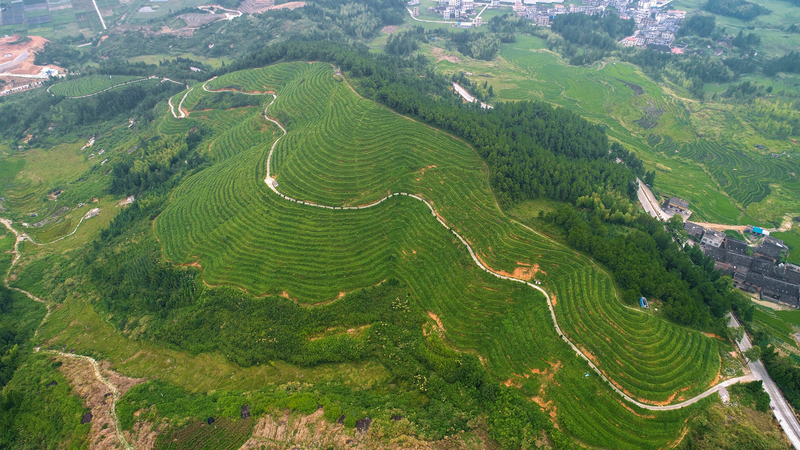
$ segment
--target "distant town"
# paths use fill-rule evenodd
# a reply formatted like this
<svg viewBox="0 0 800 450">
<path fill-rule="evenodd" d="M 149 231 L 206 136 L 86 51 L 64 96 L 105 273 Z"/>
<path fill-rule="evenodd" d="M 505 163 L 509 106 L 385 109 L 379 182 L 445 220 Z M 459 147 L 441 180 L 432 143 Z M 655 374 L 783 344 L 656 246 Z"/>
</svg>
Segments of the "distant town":
<svg viewBox="0 0 800 450">
<path fill-rule="evenodd" d="M 584 5 L 580 6 L 572 4 L 565 6 L 560 4 L 563 0 L 550 1 L 539 3 L 535 0 L 509 2 L 509 1 L 492 0 L 488 3 L 476 3 L 472 0 L 438 0 L 438 6 L 428 8 L 429 11 L 439 13 L 444 21 L 454 21 L 453 25 L 462 28 L 480 27 L 484 23 L 481 15 L 484 9 L 492 9 L 511 6 L 515 14 L 528 19 L 540 26 L 550 26 L 555 16 L 562 14 L 579 13 L 590 15 L 605 15 L 613 10 L 623 19 L 633 19 L 636 25 L 636 30 L 633 35 L 623 38 L 619 43 L 624 46 L 646 47 L 651 45 L 668 47 L 674 53 L 683 53 L 683 45 L 672 46 L 677 31 L 686 15 L 685 11 L 663 9 L 673 0 L 634 1 L 628 0 L 583 0 Z M 407 3 L 413 16 L 419 15 L 419 0 L 412 0 Z"/>
</svg>

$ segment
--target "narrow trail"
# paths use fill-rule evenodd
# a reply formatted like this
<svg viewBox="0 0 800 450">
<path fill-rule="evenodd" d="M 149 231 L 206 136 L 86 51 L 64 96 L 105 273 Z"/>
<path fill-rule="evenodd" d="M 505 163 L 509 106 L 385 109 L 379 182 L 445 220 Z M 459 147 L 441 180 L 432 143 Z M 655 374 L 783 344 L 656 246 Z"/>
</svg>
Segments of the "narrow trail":
<svg viewBox="0 0 800 450">
<path fill-rule="evenodd" d="M 537 285 L 521 279 L 505 276 L 487 266 L 478 258 L 469 242 L 450 227 L 427 200 L 419 196 L 404 192 L 394 193 L 371 203 L 359 206 L 329 206 L 295 199 L 279 192 L 277 188 L 278 184 L 275 178 L 271 173 L 271 158 L 278 143 L 288 132 L 281 123 L 268 115 L 268 110 L 277 99 L 277 95 L 273 93 L 249 93 L 233 89 L 211 90 L 205 85 L 217 77 L 213 77 L 202 84 L 202 88 L 207 92 L 220 92 L 227 91 L 250 95 L 272 95 L 274 100 L 265 108 L 264 115 L 265 119 L 279 127 L 283 133 L 273 144 L 270 149 L 267 160 L 267 173 L 264 181 L 271 190 L 285 200 L 304 205 L 320 208 L 338 210 L 362 210 L 376 206 L 396 196 L 407 196 L 422 202 L 427 206 L 436 220 L 456 237 L 465 246 L 476 265 L 483 270 L 498 278 L 506 280 L 525 284 L 541 293 L 545 296 L 555 329 L 559 336 L 575 351 L 576 355 L 585 360 L 601 379 L 626 401 L 646 410 L 661 411 L 680 409 L 691 405 L 715 393 L 720 389 L 741 382 L 752 381 L 753 377 L 749 375 L 731 379 L 721 382 L 696 396 L 680 403 L 669 405 L 652 405 L 640 402 L 624 392 L 603 373 L 560 329 L 551 299 L 547 291 Z M 539 232 L 517 221 L 511 220 L 515 223 L 543 238 L 550 239 Z M 352 87 L 347 83 L 351 90 L 358 95 Z"/>
<path fill-rule="evenodd" d="M 91 97 L 115 88 L 121 86 L 140 82 L 159 78 L 156 76 L 151 76 L 149 77 L 143 78 L 122 83 L 109 87 L 97 92 L 80 96 L 65 96 L 64 98 L 70 99 L 74 99 L 85 98 Z M 53 86 L 49 86 L 46 91 L 52 95 L 50 96 L 56 96 L 49 89 Z M 165 78 L 162 82 L 166 80 Z M 171 79 L 167 81 L 172 81 Z"/>
<path fill-rule="evenodd" d="M 116 411 L 116 403 L 119 398 L 119 391 L 117 387 L 102 375 L 100 368 L 96 360 L 88 356 L 72 354 L 53 350 L 42 350 L 43 353 L 47 353 L 78 360 L 87 361 L 92 365 L 95 377 L 112 392 L 112 400 L 110 410 L 110 416 L 114 422 L 118 439 L 123 448 L 127 450 L 133 450 L 134 447 L 128 443 L 124 436 Z"/>
<path fill-rule="evenodd" d="M 41 327 L 45 324 L 53 309 L 52 305 L 48 302 L 23 289 L 12 287 L 9 283 L 9 278 L 14 267 L 18 262 L 21 256 L 19 245 L 21 242 L 26 240 L 37 245 L 48 245 L 59 241 L 74 234 L 83 221 L 86 217 L 85 214 L 73 232 L 54 241 L 43 244 L 35 243 L 27 234 L 18 232 L 12 225 L 11 219 L 0 218 L 0 222 L 15 235 L 16 239 L 13 251 L 12 263 L 3 278 L 3 282 L 8 288 L 24 294 L 32 300 L 43 304 L 46 308 L 47 312 L 34 332 L 34 337 L 38 336 Z M 96 360 L 88 356 L 78 355 L 49 350 L 44 350 L 43 353 L 57 354 L 64 357 L 86 361 L 90 362 L 94 370 L 95 377 L 111 391 L 113 395 L 109 413 L 114 422 L 116 434 L 119 441 L 123 448 L 127 450 L 133 450 L 133 447 L 129 444 L 125 438 L 116 413 L 116 403 L 119 397 L 119 392 L 116 386 L 103 376 Z"/>
</svg>

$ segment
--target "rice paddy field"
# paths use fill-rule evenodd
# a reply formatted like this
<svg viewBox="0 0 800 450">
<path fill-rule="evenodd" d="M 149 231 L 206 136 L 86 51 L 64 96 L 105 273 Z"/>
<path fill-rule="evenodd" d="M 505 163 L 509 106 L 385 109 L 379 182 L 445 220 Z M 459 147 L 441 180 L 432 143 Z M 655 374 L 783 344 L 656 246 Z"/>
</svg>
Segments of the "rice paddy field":
<svg viewBox="0 0 800 450">
<path fill-rule="evenodd" d="M 633 66 L 611 58 L 587 67 L 571 67 L 558 55 L 546 49 L 546 41 L 537 37 L 517 35 L 517 42 L 502 45 L 498 56 L 491 61 L 478 61 L 449 50 L 441 39 L 425 45 L 421 51 L 435 61 L 438 70 L 445 73 L 469 72 L 471 81 L 481 84 L 487 82 L 494 87 L 498 101 L 540 100 L 573 110 L 588 120 L 605 125 L 610 138 L 637 152 L 649 170 L 658 170 L 654 192 L 665 197 L 674 195 L 689 200 L 694 220 L 733 224 L 779 224 L 784 214 L 800 211 L 800 179 L 795 168 L 800 154 L 790 140 L 767 140 L 752 124 L 746 109 L 712 102 L 701 103 L 694 100 L 679 86 L 656 83 Z M 755 144 L 766 146 L 765 150 L 756 149 Z"/>
<path fill-rule="evenodd" d="M 133 81 L 147 79 L 145 78 L 136 76 L 114 75 L 92 75 L 55 84 L 49 89 L 52 94 L 68 97 L 76 97 L 94 94 L 112 87 Z"/>
<path fill-rule="evenodd" d="M 367 210 L 330 210 L 289 202 L 271 192 L 264 182 L 268 152 L 282 132 L 263 117 L 263 108 L 251 107 L 225 111 L 192 109 L 207 92 L 196 87 L 183 102 L 191 119 L 175 119 L 168 111 L 157 129 L 164 134 L 185 133 L 195 120 L 210 124 L 216 134 L 203 151 L 215 164 L 185 180 L 174 192 L 166 209 L 156 218 L 153 229 L 163 247 L 164 256 L 173 263 L 200 265 L 207 284 L 236 286 L 256 295 L 285 296 L 309 307 L 395 276 L 407 285 L 415 302 L 439 320 L 449 342 L 462 351 L 477 352 L 493 376 L 542 405 L 564 431 L 588 446 L 621 448 L 660 448 L 678 439 L 687 419 L 711 399 L 677 411 L 647 411 L 625 403 L 556 334 L 544 297 L 526 286 L 496 278 L 476 267 L 465 247 L 433 218 L 424 203 L 400 195 Z M 390 193 L 407 192 L 427 199 L 446 223 L 470 242 L 479 258 L 495 272 L 542 281 L 555 296 L 556 313 L 566 333 L 592 356 L 615 383 L 648 403 L 670 402 L 706 389 L 717 377 L 720 367 L 718 341 L 624 307 L 615 296 L 610 278 L 583 256 L 540 235 L 501 214 L 489 189 L 487 168 L 470 146 L 440 131 L 415 122 L 359 96 L 327 64 L 298 62 L 233 73 L 207 83 L 209 89 L 229 89 L 278 94 L 268 113 L 282 122 L 289 133 L 276 144 L 270 167 L 281 192 L 296 199 L 333 206 L 359 206 L 382 198 Z M 273 100 L 267 93 L 262 106 Z"/>
</svg>

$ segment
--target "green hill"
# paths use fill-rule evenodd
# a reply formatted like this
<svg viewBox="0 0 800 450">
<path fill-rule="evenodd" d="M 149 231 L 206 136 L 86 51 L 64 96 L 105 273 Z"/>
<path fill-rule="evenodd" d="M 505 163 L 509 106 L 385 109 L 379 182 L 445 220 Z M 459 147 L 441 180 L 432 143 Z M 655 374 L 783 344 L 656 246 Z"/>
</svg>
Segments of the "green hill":
<svg viewBox="0 0 800 450">
<path fill-rule="evenodd" d="M 217 163 L 186 180 L 173 194 L 169 205 L 153 224 L 165 256 L 174 263 L 201 265 L 206 284 L 237 286 L 255 295 L 285 296 L 307 306 L 334 300 L 343 294 L 396 277 L 406 286 L 414 302 L 439 321 L 448 339 L 460 350 L 478 353 L 493 376 L 543 403 L 565 432 L 590 445 L 623 448 L 657 448 L 675 437 L 694 407 L 672 412 L 645 411 L 627 404 L 593 373 L 561 340 L 555 332 L 544 297 L 527 287 L 497 278 L 477 268 L 464 246 L 432 217 L 426 205 L 407 197 L 395 197 L 367 210 L 329 210 L 289 202 L 270 191 L 264 181 L 268 151 L 282 131 L 265 120 L 261 109 L 249 108 L 229 112 L 238 119 L 228 128 L 216 125 L 228 112 L 190 110 L 206 92 L 196 87 L 184 104 L 190 111 L 190 120 L 181 121 L 168 114 L 159 128 L 166 133 L 182 133 L 197 120 L 221 131 L 204 152 Z M 292 63 L 230 74 L 206 84 L 209 89 L 237 87 L 253 91 L 276 91 L 277 99 L 268 112 L 289 130 L 275 147 L 271 170 L 286 196 L 329 206 L 363 205 L 397 192 L 408 192 L 427 199 L 445 222 L 471 243 L 480 259 L 496 272 L 535 277 L 557 292 L 556 309 L 568 335 L 595 357 L 598 365 L 617 384 L 646 402 L 672 401 L 678 396 L 690 397 L 708 388 L 720 366 L 715 341 L 622 306 L 608 289 L 611 281 L 585 258 L 504 217 L 495 204 L 482 161 L 470 147 L 451 136 L 398 115 L 356 95 L 328 64 Z M 588 326 L 598 335 L 631 349 L 613 355 L 598 338 L 568 330 Z M 568 298 L 564 283 L 576 283 L 583 295 Z M 606 320 L 586 319 L 575 308 L 591 315 L 606 314 Z"/>
</svg>

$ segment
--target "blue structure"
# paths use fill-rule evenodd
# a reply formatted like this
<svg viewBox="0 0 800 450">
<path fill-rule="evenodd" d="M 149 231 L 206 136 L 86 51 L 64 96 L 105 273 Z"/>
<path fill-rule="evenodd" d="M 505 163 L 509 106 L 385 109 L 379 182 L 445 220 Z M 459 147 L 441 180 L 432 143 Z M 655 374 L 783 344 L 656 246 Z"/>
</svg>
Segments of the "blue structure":
<svg viewBox="0 0 800 450">
<path fill-rule="evenodd" d="M 640 297 L 639 302 L 641 307 L 644 308 L 649 308 L 649 305 L 646 298 L 644 297 Z"/>
</svg>

